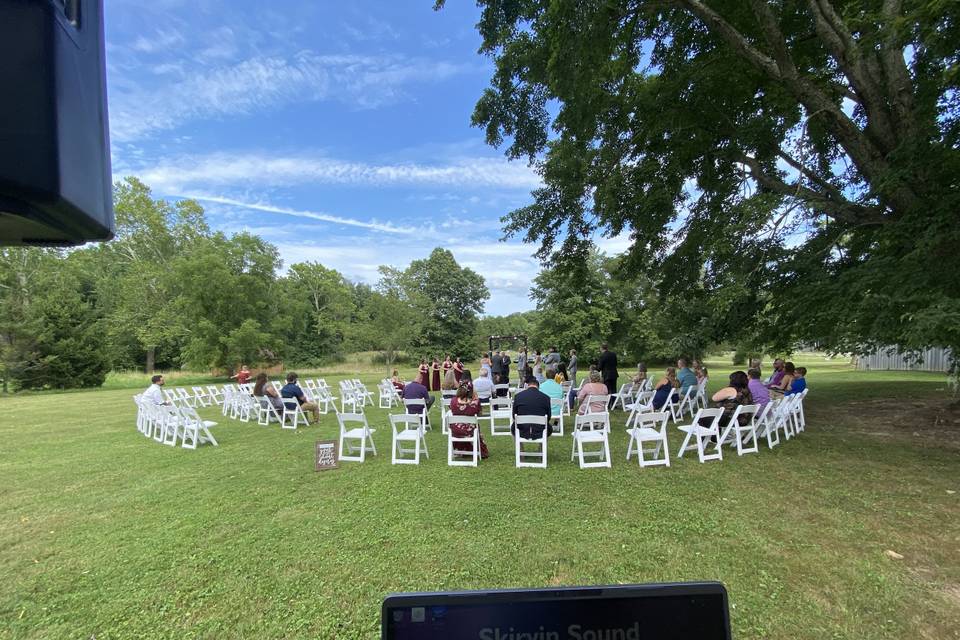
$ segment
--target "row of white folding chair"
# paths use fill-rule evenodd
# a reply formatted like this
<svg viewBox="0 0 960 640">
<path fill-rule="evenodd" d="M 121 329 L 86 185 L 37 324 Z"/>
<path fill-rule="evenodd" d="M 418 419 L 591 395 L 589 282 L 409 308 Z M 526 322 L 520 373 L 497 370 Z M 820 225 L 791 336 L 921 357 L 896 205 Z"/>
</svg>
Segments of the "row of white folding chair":
<svg viewBox="0 0 960 640">
<path fill-rule="evenodd" d="M 381 409 L 390 409 L 401 404 L 402 398 L 397 389 L 389 379 L 383 379 L 378 385 L 378 407 Z"/>
<path fill-rule="evenodd" d="M 357 393 L 353 386 L 352 381 L 346 380 L 339 380 L 339 386 L 341 407 L 340 412 L 347 413 L 348 405 L 350 409 L 349 413 L 358 413 L 363 412 L 363 408 L 365 403 L 363 396 Z"/>
<path fill-rule="evenodd" d="M 138 407 L 137 424 L 138 430 L 144 435 L 169 446 L 175 446 L 179 438 L 182 447 L 194 449 L 200 444 L 208 442 L 215 446 L 219 444 L 209 430 L 216 422 L 204 420 L 198 415 L 195 409 L 182 403 L 178 405 L 172 404 L 156 405 L 135 395 L 134 399 Z"/>
<path fill-rule="evenodd" d="M 634 399 L 634 385 L 632 382 L 628 382 L 621 385 L 619 391 L 612 394 L 613 402 L 610 408 L 611 410 L 616 409 L 618 402 L 620 405 L 622 410 L 626 410 L 627 405 Z"/>
<path fill-rule="evenodd" d="M 305 393 L 309 390 L 310 395 L 309 399 L 317 404 L 322 414 L 327 414 L 331 408 L 337 413 L 336 401 L 338 398 L 333 395 L 329 387 L 324 379 L 307 379 L 304 381 L 305 387 Z"/>
<path fill-rule="evenodd" d="M 364 405 L 374 406 L 374 394 L 368 390 L 366 386 L 359 379 L 355 378 L 350 380 L 357 395 L 362 398 Z"/>
</svg>

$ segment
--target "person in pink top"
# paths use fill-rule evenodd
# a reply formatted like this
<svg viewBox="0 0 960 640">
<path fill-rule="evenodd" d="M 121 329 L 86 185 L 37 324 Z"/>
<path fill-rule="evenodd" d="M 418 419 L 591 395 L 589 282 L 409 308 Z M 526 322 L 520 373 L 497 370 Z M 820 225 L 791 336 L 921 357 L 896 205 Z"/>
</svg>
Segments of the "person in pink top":
<svg viewBox="0 0 960 640">
<path fill-rule="evenodd" d="M 607 387 L 602 381 L 602 375 L 600 371 L 592 370 L 589 376 L 589 382 L 584 383 L 577 395 L 577 399 L 580 404 L 579 414 L 584 414 L 588 412 L 605 412 L 606 408 L 606 403 L 602 401 L 590 403 L 589 408 L 585 401 L 590 396 L 608 396 L 609 392 Z"/>
</svg>

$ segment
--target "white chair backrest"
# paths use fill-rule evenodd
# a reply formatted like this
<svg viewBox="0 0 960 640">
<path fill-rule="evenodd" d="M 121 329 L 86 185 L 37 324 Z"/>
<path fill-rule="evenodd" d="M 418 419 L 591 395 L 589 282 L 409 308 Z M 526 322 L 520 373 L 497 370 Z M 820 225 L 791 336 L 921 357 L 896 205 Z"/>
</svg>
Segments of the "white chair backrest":
<svg viewBox="0 0 960 640">
<path fill-rule="evenodd" d="M 394 431 L 413 430 L 422 430 L 423 427 L 421 418 L 419 414 L 389 414 L 389 420 Z"/>
<path fill-rule="evenodd" d="M 519 425 L 529 425 L 542 426 L 545 430 L 547 426 L 547 416 L 533 415 L 517 415 L 515 418 L 515 423 L 518 427 L 516 434 L 518 438 L 526 439 L 520 434 Z M 542 435 L 532 439 L 538 440 L 542 439 Z"/>
<path fill-rule="evenodd" d="M 577 415 L 575 420 L 574 431 L 606 431 L 609 427 L 609 413 L 594 412 Z"/>
<path fill-rule="evenodd" d="M 723 409 L 716 408 L 712 409 L 699 409 L 696 414 L 693 420 L 693 424 L 703 430 L 710 432 L 718 432 L 719 428 L 719 421 L 723 414 Z M 700 421 L 703 419 L 710 419 L 709 426 L 703 426 Z"/>
<path fill-rule="evenodd" d="M 651 429 L 663 433 L 667 426 L 667 424 L 671 417 L 671 413 L 664 411 L 652 412 L 641 413 L 636 416 L 634 423 L 637 428 L 642 428 Z"/>
<path fill-rule="evenodd" d="M 361 428 L 366 431 L 369 430 L 366 415 L 362 413 L 337 413 L 337 418 L 339 425 L 341 434 L 354 428 Z M 348 424 L 352 424 L 352 426 L 348 426 Z"/>
</svg>

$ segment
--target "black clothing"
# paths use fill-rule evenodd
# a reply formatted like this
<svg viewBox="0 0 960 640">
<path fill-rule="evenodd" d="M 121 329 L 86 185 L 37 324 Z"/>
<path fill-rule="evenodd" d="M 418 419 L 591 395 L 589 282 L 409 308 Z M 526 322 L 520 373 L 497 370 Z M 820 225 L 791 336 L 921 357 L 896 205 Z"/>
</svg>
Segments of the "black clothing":
<svg viewBox="0 0 960 640">
<path fill-rule="evenodd" d="M 513 416 L 523 415 L 546 416 L 549 422 L 552 417 L 551 408 L 551 399 L 537 388 L 531 386 L 515 395 L 513 403 Z M 537 425 L 520 425 L 520 435 L 525 438 L 540 438 L 543 429 Z M 511 432 L 515 434 L 516 426 L 515 422 L 511 427 Z M 547 426 L 549 436 L 552 432 L 552 427 Z"/>
<path fill-rule="evenodd" d="M 617 355 L 613 352 L 608 350 L 602 352 L 599 359 L 598 364 L 603 381 L 610 394 L 615 394 L 618 392 L 617 381 L 618 376 L 617 365 Z M 611 403 L 616 400 L 611 397 Z"/>
</svg>

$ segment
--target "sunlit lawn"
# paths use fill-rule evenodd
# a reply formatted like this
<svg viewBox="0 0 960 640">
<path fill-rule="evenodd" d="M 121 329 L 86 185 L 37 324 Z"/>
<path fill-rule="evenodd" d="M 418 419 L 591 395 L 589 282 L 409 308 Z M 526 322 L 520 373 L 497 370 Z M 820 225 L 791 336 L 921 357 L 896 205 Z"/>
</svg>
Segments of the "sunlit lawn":
<svg viewBox="0 0 960 640">
<path fill-rule="evenodd" d="M 947 401 L 943 375 L 915 373 L 861 373 L 818 359 L 810 362 L 807 432 L 775 449 L 703 465 L 685 457 L 668 468 L 641 468 L 624 460 L 627 442 L 621 428 L 613 429 L 614 468 L 581 470 L 570 461 L 570 438 L 552 439 L 547 470 L 514 469 L 510 438 L 487 438 L 493 455 L 476 469 L 446 467 L 444 439 L 437 430 L 427 436 L 432 457 L 418 467 L 390 465 L 386 411 L 369 409 L 379 456 L 323 473 L 313 471 L 313 442 L 337 435 L 334 417 L 295 432 L 221 419 L 214 431 L 221 445 L 192 451 L 162 446 L 136 433 L 130 389 L 0 398 L 0 638 L 377 638 L 380 602 L 393 591 L 720 579 L 729 589 L 735 638 L 959 638 L 960 630 L 960 489 L 958 426 L 930 412 Z M 714 387 L 732 367 L 715 361 L 711 368 Z M 379 373 L 369 366 L 363 379 L 373 383 Z M 671 451 L 675 454 L 681 439 L 671 432 Z"/>
</svg>

